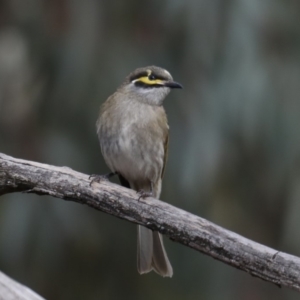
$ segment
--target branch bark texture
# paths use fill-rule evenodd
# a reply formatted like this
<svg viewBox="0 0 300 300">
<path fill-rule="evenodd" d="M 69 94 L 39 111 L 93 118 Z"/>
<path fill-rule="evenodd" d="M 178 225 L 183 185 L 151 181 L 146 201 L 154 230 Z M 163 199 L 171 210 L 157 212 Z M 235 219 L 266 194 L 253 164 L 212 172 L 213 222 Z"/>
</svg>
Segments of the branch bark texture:
<svg viewBox="0 0 300 300">
<path fill-rule="evenodd" d="M 138 201 L 138 195 L 133 191 L 109 182 L 94 183 L 90 186 L 89 176 L 75 171 L 67 167 L 58 167 L 14 158 L 0 153 L 0 195 L 13 192 L 22 192 L 35 193 L 41 195 L 50 195 L 54 197 L 85 204 L 93 208 L 125 220 L 139 224 L 160 232 L 175 241 L 208 255 L 229 265 L 247 272 L 266 281 L 300 291 L 300 258 L 280 252 L 240 236 L 195 215 L 153 198 L 148 198 Z"/>
</svg>

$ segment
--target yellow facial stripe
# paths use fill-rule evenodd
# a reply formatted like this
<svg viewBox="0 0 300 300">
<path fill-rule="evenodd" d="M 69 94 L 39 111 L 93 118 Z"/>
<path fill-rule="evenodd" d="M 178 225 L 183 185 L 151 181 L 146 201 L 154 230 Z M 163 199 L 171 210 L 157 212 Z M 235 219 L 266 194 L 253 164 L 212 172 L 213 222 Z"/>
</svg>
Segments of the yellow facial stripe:
<svg viewBox="0 0 300 300">
<path fill-rule="evenodd" d="M 148 85 L 153 85 L 158 84 L 163 85 L 164 81 L 159 79 L 151 80 L 146 76 L 142 77 L 141 77 L 133 81 L 136 82 L 140 82 L 144 83 Z"/>
</svg>

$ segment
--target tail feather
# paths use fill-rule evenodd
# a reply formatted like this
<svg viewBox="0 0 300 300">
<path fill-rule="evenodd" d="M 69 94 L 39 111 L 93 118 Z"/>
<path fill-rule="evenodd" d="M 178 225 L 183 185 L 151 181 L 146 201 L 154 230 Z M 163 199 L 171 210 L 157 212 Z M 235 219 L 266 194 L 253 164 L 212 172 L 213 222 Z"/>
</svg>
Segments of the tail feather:
<svg viewBox="0 0 300 300">
<path fill-rule="evenodd" d="M 162 236 L 159 232 L 153 231 L 142 226 L 138 225 L 137 260 L 137 268 L 139 273 L 142 274 L 147 273 L 153 270 L 160 275 L 164 277 L 172 277 L 173 273 L 173 270 L 164 247 L 163 242 Z M 122 185 L 122 186 L 136 190 L 142 189 L 146 191 L 150 191 L 150 184 L 142 185 L 138 185 L 136 186 L 133 182 L 129 183 L 123 176 L 119 174 L 119 179 Z M 160 189 L 160 185 L 158 185 L 154 191 L 154 197 L 159 197 Z"/>
<path fill-rule="evenodd" d="M 163 244 L 163 240 L 161 234 L 158 232 L 154 231 L 152 232 L 153 238 L 153 267 L 155 271 L 159 274 L 164 277 L 172 277 L 173 274 L 173 270 L 169 260 Z"/>
<path fill-rule="evenodd" d="M 159 233 L 138 225 L 138 247 L 137 264 L 138 272 L 141 274 L 147 273 L 154 269 L 158 274 L 164 277 L 172 277 L 173 273 L 173 270 L 163 245 L 162 237 Z"/>
<path fill-rule="evenodd" d="M 153 240 L 152 231 L 142 226 L 138 225 L 138 237 L 137 262 L 138 273 L 142 274 L 150 272 L 153 268 L 152 267 L 153 245 Z"/>
</svg>

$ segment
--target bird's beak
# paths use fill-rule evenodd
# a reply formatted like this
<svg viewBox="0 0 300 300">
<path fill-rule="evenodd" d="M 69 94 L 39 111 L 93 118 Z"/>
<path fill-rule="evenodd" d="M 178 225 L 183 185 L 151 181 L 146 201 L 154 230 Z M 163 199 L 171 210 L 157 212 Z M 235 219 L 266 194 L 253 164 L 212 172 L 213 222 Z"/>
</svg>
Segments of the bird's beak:
<svg viewBox="0 0 300 300">
<path fill-rule="evenodd" d="M 165 81 L 163 85 L 170 88 L 176 88 L 183 89 L 183 87 L 180 83 L 173 81 Z"/>
</svg>

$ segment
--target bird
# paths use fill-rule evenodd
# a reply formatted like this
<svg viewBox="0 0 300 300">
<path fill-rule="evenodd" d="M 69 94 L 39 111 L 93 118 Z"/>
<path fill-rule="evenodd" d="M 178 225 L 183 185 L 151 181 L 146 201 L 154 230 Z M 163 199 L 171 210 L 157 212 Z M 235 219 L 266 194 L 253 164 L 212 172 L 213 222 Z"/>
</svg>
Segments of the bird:
<svg viewBox="0 0 300 300">
<path fill-rule="evenodd" d="M 118 175 L 121 185 L 134 190 L 139 194 L 139 199 L 150 196 L 159 199 L 161 191 L 162 179 L 165 169 L 168 152 L 169 136 L 169 127 L 166 113 L 163 106 L 164 100 L 172 89 L 183 89 L 182 85 L 174 81 L 170 73 L 161 67 L 153 66 L 138 68 L 128 75 L 120 86 L 101 106 L 99 116 L 96 123 L 96 128 L 102 154 L 107 165 L 112 172 L 105 175 L 91 175 L 93 181 L 108 180 L 111 176 Z M 137 249 L 137 269 L 140 274 L 148 273 L 153 270 L 158 274 L 164 277 L 172 277 L 173 270 L 164 246 L 162 236 L 159 232 L 151 230 L 138 224 Z"/>
</svg>

